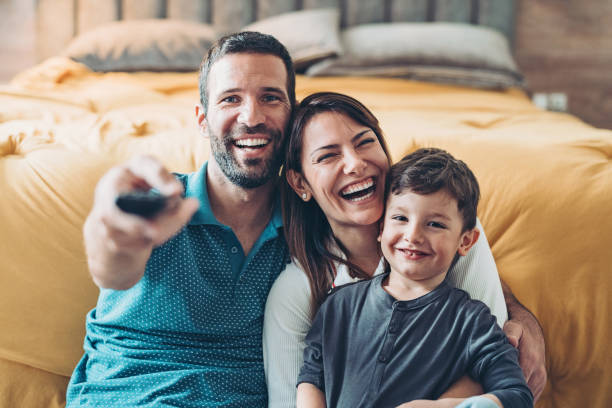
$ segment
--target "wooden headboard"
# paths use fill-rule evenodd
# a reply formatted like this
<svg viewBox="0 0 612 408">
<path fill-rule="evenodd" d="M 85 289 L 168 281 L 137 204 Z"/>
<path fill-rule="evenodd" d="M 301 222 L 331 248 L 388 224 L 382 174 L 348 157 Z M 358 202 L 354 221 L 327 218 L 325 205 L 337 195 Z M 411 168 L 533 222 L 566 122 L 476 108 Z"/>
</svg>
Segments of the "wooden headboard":
<svg viewBox="0 0 612 408">
<path fill-rule="evenodd" d="M 204 22 L 212 24 L 219 33 L 228 33 L 236 31 L 250 22 L 286 12 L 303 9 L 336 7 L 341 10 L 342 26 L 381 22 L 416 22 L 441 21 L 462 22 L 493 27 L 505 34 L 512 43 L 514 29 L 515 1 L 511 0 L 37 0 L 37 52 L 40 59 L 58 54 L 74 36 L 102 24 L 119 20 L 161 18 L 169 18 Z"/>
</svg>

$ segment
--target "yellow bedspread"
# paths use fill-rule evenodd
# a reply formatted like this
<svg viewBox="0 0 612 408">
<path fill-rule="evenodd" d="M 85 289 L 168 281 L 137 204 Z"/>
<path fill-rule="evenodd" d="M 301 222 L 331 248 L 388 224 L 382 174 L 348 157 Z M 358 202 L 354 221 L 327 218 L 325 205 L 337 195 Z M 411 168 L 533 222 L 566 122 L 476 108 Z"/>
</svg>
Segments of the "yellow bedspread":
<svg viewBox="0 0 612 408">
<path fill-rule="evenodd" d="M 544 112 L 534 107 L 521 91 L 496 92 L 388 79 L 298 77 L 298 99 L 318 90 L 333 90 L 355 96 L 372 109 L 381 122 L 395 160 L 419 146 L 439 146 L 468 162 L 481 182 L 482 198 L 479 212 L 502 278 L 509 283 L 517 296 L 540 320 L 546 337 L 549 383 L 538 407 L 612 407 L 612 354 L 608 348 L 612 332 L 611 310 L 612 250 L 612 131 L 594 129 L 569 115 Z M 82 224 L 92 202 L 94 185 L 107 168 L 139 152 L 157 155 L 172 171 L 194 171 L 208 156 L 207 141 L 198 135 L 194 113 L 198 99 L 197 74 L 145 73 L 94 74 L 82 65 L 57 57 L 23 73 L 0 91 L 0 406 L 46 407 L 63 405 L 66 381 L 82 352 L 85 313 L 95 306 L 98 291 L 88 276 L 81 237 Z"/>
</svg>

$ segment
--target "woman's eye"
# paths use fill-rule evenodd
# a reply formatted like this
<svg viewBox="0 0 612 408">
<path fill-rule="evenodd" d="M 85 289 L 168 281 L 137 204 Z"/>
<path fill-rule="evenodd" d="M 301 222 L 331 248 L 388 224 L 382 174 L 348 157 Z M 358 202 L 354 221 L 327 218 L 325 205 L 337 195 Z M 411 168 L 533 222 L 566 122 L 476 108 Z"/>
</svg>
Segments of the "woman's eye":
<svg viewBox="0 0 612 408">
<path fill-rule="evenodd" d="M 331 158 L 335 156 L 337 154 L 333 153 L 328 153 L 320 156 L 316 159 L 316 163 L 319 163 Z"/>
<path fill-rule="evenodd" d="M 375 142 L 375 139 L 373 138 L 365 138 L 360 141 L 359 140 L 358 146 L 362 146 L 370 144 Z"/>
</svg>

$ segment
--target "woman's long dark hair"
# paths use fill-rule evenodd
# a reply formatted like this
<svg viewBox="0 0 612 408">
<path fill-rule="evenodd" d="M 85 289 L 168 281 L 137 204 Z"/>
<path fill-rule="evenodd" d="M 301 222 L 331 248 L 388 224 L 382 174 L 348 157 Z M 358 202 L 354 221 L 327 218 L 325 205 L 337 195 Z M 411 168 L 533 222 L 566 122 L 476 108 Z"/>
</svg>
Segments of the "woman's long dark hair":
<svg viewBox="0 0 612 408">
<path fill-rule="evenodd" d="M 333 283 L 336 274 L 335 263 L 345 264 L 349 269 L 351 276 L 365 279 L 371 276 L 356 265 L 333 254 L 329 249 L 337 246 L 346 254 L 345 248 L 335 238 L 325 215 L 315 200 L 302 201 L 287 182 L 287 171 L 292 170 L 303 175 L 301 165 L 304 128 L 315 115 L 326 112 L 340 113 L 371 129 L 376 135 L 390 163 L 391 162 L 389 152 L 377 119 L 363 104 L 350 96 L 331 92 L 320 92 L 306 97 L 295 110 L 292 124 L 286 144 L 285 164 L 282 171 L 281 193 L 285 236 L 292 256 L 297 261 L 308 277 L 312 294 L 312 311 L 313 315 L 325 298 Z"/>
</svg>

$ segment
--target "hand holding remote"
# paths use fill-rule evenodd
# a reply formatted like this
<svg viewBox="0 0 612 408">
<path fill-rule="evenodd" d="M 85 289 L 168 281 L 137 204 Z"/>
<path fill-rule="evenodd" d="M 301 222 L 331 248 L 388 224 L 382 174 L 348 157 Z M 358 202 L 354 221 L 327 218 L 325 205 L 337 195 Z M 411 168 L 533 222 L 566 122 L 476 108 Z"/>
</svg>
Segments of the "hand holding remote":
<svg viewBox="0 0 612 408">
<path fill-rule="evenodd" d="M 176 234 L 192 217 L 199 205 L 196 199 L 183 199 L 183 186 L 161 163 L 152 157 L 140 156 L 123 165 L 114 167 L 103 176 L 96 188 L 93 207 L 84 225 L 84 238 L 89 268 L 95 283 L 102 288 L 126 289 L 137 283 L 144 273 L 144 269 L 154 247 L 162 244 Z"/>
</svg>

